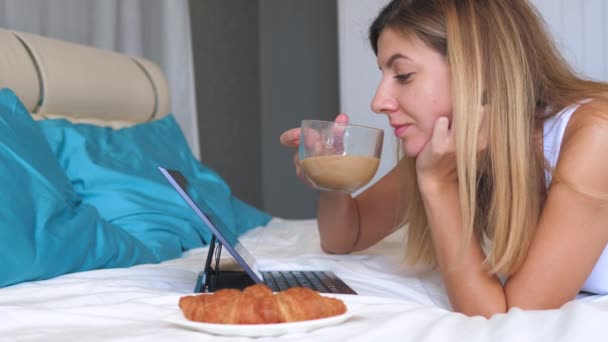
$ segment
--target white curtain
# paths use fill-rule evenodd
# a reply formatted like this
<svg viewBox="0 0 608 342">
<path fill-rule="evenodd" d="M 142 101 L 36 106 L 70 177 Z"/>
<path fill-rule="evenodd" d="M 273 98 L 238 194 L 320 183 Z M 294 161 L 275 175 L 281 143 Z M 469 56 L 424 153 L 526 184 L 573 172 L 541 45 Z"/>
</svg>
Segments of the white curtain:
<svg viewBox="0 0 608 342">
<path fill-rule="evenodd" d="M 198 133 L 189 9 L 188 0 L 0 0 L 0 27 L 39 34 L 45 36 L 122 52 L 131 55 L 141 56 L 151 60 L 158 64 L 164 72 L 168 80 L 172 103 L 172 111 L 180 125 L 194 154 L 200 157 Z"/>
</svg>

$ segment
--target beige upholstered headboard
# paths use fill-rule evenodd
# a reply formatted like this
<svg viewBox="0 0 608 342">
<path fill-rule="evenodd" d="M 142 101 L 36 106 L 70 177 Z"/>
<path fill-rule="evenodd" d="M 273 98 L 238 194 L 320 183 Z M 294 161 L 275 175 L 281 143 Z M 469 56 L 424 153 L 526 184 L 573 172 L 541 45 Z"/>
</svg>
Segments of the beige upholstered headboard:
<svg viewBox="0 0 608 342">
<path fill-rule="evenodd" d="M 160 68 L 152 62 L 140 57 L 134 57 L 106 50 L 49 38 L 29 33 L 0 29 L 0 88 L 10 87 L 20 98 L 28 109 L 36 118 L 53 117 L 64 117 L 77 122 L 86 122 L 117 127 L 153 120 L 166 115 L 170 112 L 170 100 L 167 82 Z"/>
</svg>

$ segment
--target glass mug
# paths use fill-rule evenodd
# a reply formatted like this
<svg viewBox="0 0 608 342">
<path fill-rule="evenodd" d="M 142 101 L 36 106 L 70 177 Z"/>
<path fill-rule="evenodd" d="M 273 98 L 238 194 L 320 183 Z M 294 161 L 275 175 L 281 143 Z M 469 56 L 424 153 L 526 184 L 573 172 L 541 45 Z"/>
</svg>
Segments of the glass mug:
<svg viewBox="0 0 608 342">
<path fill-rule="evenodd" d="M 312 184 L 316 189 L 327 191 L 339 191 L 351 194 L 369 183 L 377 171 L 381 155 L 384 133 L 381 129 L 359 125 L 336 123 L 332 121 L 310 120 L 303 120 L 300 127 L 301 131 L 299 149 L 299 155 L 301 170 L 303 174 Z"/>
</svg>

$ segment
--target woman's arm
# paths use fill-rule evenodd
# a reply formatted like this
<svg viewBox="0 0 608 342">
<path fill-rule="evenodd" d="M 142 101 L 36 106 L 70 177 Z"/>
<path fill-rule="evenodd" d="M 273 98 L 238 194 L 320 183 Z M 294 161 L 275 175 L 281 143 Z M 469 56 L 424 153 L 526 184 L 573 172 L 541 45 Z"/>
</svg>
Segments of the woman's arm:
<svg viewBox="0 0 608 342">
<path fill-rule="evenodd" d="M 454 310 L 469 315 L 482 315 L 488 317 L 497 312 L 504 312 L 507 306 L 503 288 L 497 277 L 489 275 L 489 271 L 484 265 L 485 255 L 478 240 L 474 237 L 465 251 L 461 251 L 462 242 L 465 237 L 463 233 L 455 155 L 455 142 L 448 118 L 442 117 L 437 119 L 432 136 L 417 158 L 417 179 L 429 225 L 436 259 L 449 299 Z M 486 127 L 482 125 L 479 138 L 479 149 L 484 150 L 487 145 Z"/>
<path fill-rule="evenodd" d="M 318 216 L 318 223 L 321 240 L 321 245 L 324 251 L 331 253 L 348 253 L 354 251 L 362 250 L 371 246 L 395 230 L 403 220 L 406 210 L 406 205 L 404 195 L 400 193 L 403 172 L 404 162 L 400 161 L 398 165 L 378 181 L 356 197 L 338 192 L 321 192 L 319 197 Z"/>
<path fill-rule="evenodd" d="M 319 199 L 318 214 L 318 223 L 322 247 L 324 251 L 331 253 L 347 253 L 364 249 L 371 246 L 394 231 L 403 221 L 406 210 L 405 196 L 400 193 L 402 187 L 404 162 L 400 161 L 396 167 L 354 199 L 350 194 L 321 191 Z M 300 138 L 300 129 L 296 128 L 284 132 L 280 138 L 281 143 L 288 147 L 298 148 Z M 294 153 L 294 163 L 298 177 L 306 183 L 311 184 L 302 173 L 298 153 Z M 335 122 L 348 123 L 348 117 L 344 114 L 339 114 Z"/>
<path fill-rule="evenodd" d="M 604 102 L 594 101 L 580 107 L 572 116 L 565 133 L 556 170 L 561 182 L 554 179 L 549 189 L 549 194 L 527 257 L 522 266 L 507 282 L 505 286 L 509 307 L 517 307 L 529 309 L 557 308 L 575 297 L 588 277 L 608 242 L 608 125 L 608 106 Z M 586 195 L 580 191 L 591 193 Z"/>
<path fill-rule="evenodd" d="M 489 275 L 489 270 L 483 265 L 485 255 L 477 238 L 473 237 L 467 249 L 461 254 L 461 242 L 463 238 L 458 187 L 458 183 L 426 183 L 421 185 L 421 191 L 429 225 L 437 262 L 449 299 L 454 310 L 471 316 L 478 315 L 489 317 L 498 312 L 505 312 L 507 308 L 506 299 L 502 285 L 496 276 Z"/>
<path fill-rule="evenodd" d="M 509 278 L 504 288 L 496 277 L 488 274 L 488 270 L 483 267 L 484 255 L 477 240 L 473 239 L 460 260 L 459 251 L 462 231 L 457 183 L 441 184 L 425 181 L 419 181 L 431 229 L 431 233 L 440 270 L 451 302 L 455 310 L 470 315 L 482 315 L 489 317 L 495 313 L 504 312 L 513 306 L 528 309 L 546 309 L 557 308 L 576 296 L 608 242 L 608 171 L 608 159 L 604 157 L 608 148 L 608 120 L 591 114 L 601 111 L 608 113 L 607 106 L 600 107 L 588 105 L 580 108 L 569 124 L 562 145 L 559 161 L 556 170 L 562 180 L 568 182 L 578 189 L 604 195 L 604 200 L 581 194 L 563 183 L 554 182 L 551 186 L 536 232 L 524 263 L 516 273 Z"/>
</svg>

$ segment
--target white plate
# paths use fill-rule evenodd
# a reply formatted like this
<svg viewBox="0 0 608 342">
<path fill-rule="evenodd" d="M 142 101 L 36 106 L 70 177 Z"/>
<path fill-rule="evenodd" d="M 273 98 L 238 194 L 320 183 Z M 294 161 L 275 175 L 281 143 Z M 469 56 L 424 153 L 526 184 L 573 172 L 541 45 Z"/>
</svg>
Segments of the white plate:
<svg viewBox="0 0 608 342">
<path fill-rule="evenodd" d="M 216 335 L 230 336 L 253 337 L 276 336 L 291 333 L 307 332 L 324 327 L 335 325 L 342 323 L 352 316 L 352 311 L 348 309 L 344 314 L 326 318 L 304 321 L 283 323 L 271 324 L 228 324 L 206 323 L 191 321 L 184 317 L 181 311 L 169 317 L 165 320 L 181 327 Z"/>
</svg>

